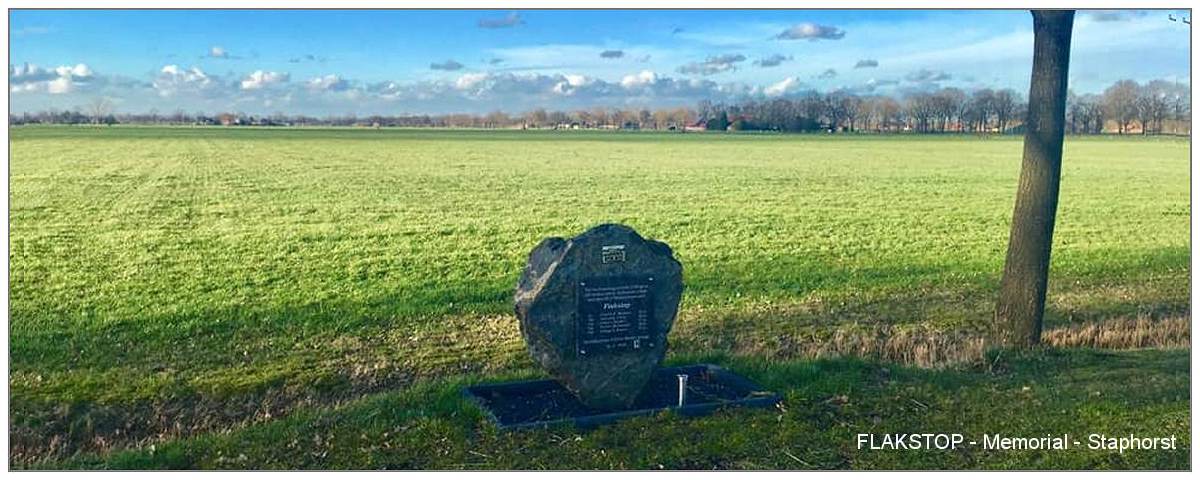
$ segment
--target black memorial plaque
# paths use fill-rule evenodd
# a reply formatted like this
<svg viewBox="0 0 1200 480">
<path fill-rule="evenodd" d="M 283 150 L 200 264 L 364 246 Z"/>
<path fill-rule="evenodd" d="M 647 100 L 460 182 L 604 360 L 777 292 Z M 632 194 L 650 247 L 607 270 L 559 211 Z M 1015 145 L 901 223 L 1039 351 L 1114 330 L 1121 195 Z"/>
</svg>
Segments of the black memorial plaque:
<svg viewBox="0 0 1200 480">
<path fill-rule="evenodd" d="M 631 351 L 652 348 L 657 326 L 654 321 L 652 297 L 653 276 L 622 276 L 589 278 L 579 282 L 577 293 L 576 336 L 577 353 L 582 356 Z"/>
</svg>

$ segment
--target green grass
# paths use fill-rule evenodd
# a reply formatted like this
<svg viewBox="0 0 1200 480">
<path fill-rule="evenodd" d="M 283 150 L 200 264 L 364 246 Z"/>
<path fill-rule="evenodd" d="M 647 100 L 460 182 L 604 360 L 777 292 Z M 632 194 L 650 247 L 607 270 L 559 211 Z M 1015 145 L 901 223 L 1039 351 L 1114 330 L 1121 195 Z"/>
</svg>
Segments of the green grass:
<svg viewBox="0 0 1200 480">
<path fill-rule="evenodd" d="M 782 403 L 770 410 L 726 410 L 709 417 L 690 419 L 667 414 L 635 419 L 585 432 L 566 427 L 539 431 L 499 432 L 460 394 L 460 388 L 481 378 L 455 377 L 396 392 L 373 395 L 333 408 L 303 410 L 281 420 L 262 423 L 227 434 L 206 434 L 105 456 L 85 455 L 45 468 L 184 469 L 376 469 L 1008 469 L 1187 469 L 1190 447 L 1188 352 L 1148 350 L 1125 352 L 1043 350 L 1000 359 L 964 371 L 934 372 L 848 360 L 776 362 L 714 357 L 698 360 L 718 361 L 761 380 L 765 386 L 785 395 Z M 859 450 L 857 440 L 859 433 L 959 433 L 981 443 L 984 435 L 1035 437 L 1066 434 L 1085 443 L 1090 434 L 1154 436 L 1177 435 L 1177 449 L 1116 452 L 1073 446 L 1067 451 L 993 450 L 967 445 L 955 450 Z"/>
<path fill-rule="evenodd" d="M 439 447 L 462 453 L 460 438 L 489 442 L 492 453 L 544 443 L 545 435 L 513 438 L 489 433 L 454 395 L 457 382 L 522 375 L 531 368 L 510 316 L 512 287 L 529 251 L 543 236 L 570 236 L 600 222 L 623 222 L 672 245 L 685 267 L 686 288 L 671 361 L 721 353 L 732 363 L 776 379 L 769 385 L 792 393 L 806 377 L 772 369 L 859 368 L 852 363 L 806 363 L 783 354 L 757 355 L 759 344 L 784 336 L 814 335 L 847 325 L 921 326 L 954 331 L 979 331 L 988 321 L 1004 254 L 1020 159 L 1021 139 L 972 137 L 711 135 L 304 129 L 72 128 L 12 128 L 10 192 L 11 407 L 14 465 L 70 466 L 83 461 L 113 464 L 217 466 L 224 445 L 260 442 L 246 456 L 276 466 L 449 466 L 449 460 L 490 466 L 655 466 L 654 455 L 674 456 L 664 466 L 805 467 L 761 458 L 751 444 L 743 456 L 695 453 L 687 437 L 773 415 L 732 413 L 712 420 L 675 421 L 661 432 L 650 423 L 630 423 L 648 439 L 606 462 L 586 455 L 570 465 L 548 448 L 542 464 L 469 457 L 426 458 Z M 1048 306 L 1050 326 L 1127 316 L 1189 313 L 1189 142 L 1185 139 L 1104 137 L 1067 139 Z M 268 444 L 297 431 L 373 432 L 373 422 L 402 420 L 448 435 L 445 444 L 400 442 L 379 455 L 337 450 L 323 463 L 270 453 Z M 1098 423 L 1121 418 L 1140 429 L 1155 427 L 1162 412 L 1187 413 L 1186 362 L 1168 392 L 1185 402 L 1146 402 L 1144 414 L 1095 413 Z M 830 444 L 828 461 L 814 453 L 813 466 L 890 468 L 885 455 L 847 460 Z M 1180 362 L 1178 353 L 1121 353 L 1133 366 L 1117 381 L 1122 387 L 1140 379 L 1139 362 Z M 1019 467 L 1018 460 L 973 456 L 944 464 Z M 584 435 L 574 449 L 620 441 L 620 430 Z M 129 448 L 160 438 L 179 439 L 159 457 Z M 1186 467 L 1186 454 L 1133 464 L 1168 468 Z M 930 388 L 943 374 L 913 372 L 913 388 Z M 1066 386 L 1064 395 L 1084 402 L 1073 408 L 1108 408 Z M 813 398 L 789 393 L 789 408 L 807 411 Z M 793 439 L 806 442 L 808 417 L 797 417 Z M 1119 468 L 1123 463 L 1084 456 L 1076 461 Z M 923 415 L 887 419 L 920 428 Z M 946 405 L 964 406 L 969 396 L 954 394 Z M 963 385 L 988 384 L 964 372 Z M 355 440 L 340 449 L 379 444 Z M 853 372 L 838 377 L 857 389 Z M 753 357 L 779 366 L 755 366 Z M 680 434 L 679 441 L 649 437 Z"/>
</svg>

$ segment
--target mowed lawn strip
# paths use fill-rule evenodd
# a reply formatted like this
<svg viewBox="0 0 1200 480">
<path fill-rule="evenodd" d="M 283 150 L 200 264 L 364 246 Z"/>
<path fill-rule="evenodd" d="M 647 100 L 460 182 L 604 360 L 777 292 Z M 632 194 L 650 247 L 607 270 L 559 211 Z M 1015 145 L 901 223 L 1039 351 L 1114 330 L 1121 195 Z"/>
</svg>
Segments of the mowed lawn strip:
<svg viewBox="0 0 1200 480">
<path fill-rule="evenodd" d="M 508 132 L 312 129 L 129 128 L 56 127 L 11 129 L 11 380 L 15 445 L 29 445 L 29 459 L 111 449 L 123 428 L 135 440 L 165 427 L 138 412 L 239 404 L 205 422 L 194 418 L 177 432 L 206 431 L 279 409 L 271 402 L 319 404 L 454 374 L 499 375 L 529 367 L 508 315 L 513 285 L 529 249 L 545 236 L 574 234 L 605 220 L 627 223 L 674 246 L 686 269 L 683 313 L 674 341 L 684 355 L 780 335 L 814 335 L 846 325 L 890 325 L 977 332 L 988 320 L 1000 269 L 1020 158 L 1020 138 L 869 136 L 699 135 L 593 132 Z M 1184 138 L 1068 138 L 1048 310 L 1051 326 L 1137 315 L 1188 314 L 1188 142 Z"/>
</svg>

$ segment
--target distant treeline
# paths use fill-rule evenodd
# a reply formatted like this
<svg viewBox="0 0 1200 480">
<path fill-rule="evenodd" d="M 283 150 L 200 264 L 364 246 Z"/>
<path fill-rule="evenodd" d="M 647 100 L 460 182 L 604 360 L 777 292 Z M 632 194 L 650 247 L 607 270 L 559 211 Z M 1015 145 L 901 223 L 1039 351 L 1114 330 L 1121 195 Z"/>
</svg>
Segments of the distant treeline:
<svg viewBox="0 0 1200 480">
<path fill-rule="evenodd" d="M 232 112 L 215 114 L 176 112 L 164 115 L 155 111 L 139 114 L 114 113 L 112 101 L 101 99 L 74 110 L 10 114 L 10 124 L 124 124 L 169 125 L 420 127 L 428 128 L 637 129 L 676 131 L 711 130 L 801 132 L 959 132 L 1004 133 L 1020 131 L 1027 105 L 1018 93 L 1010 89 L 981 89 L 969 92 L 956 88 L 944 88 L 935 91 L 911 93 L 899 98 L 882 95 L 859 95 L 842 91 L 820 93 L 813 91 L 779 98 L 728 103 L 700 102 L 695 108 L 645 109 L 618 109 L 601 107 L 570 111 L 550 111 L 540 108 L 516 115 L 498 111 L 482 114 L 335 116 L 317 117 L 279 113 L 263 116 Z M 1119 80 L 1101 94 L 1069 95 L 1066 115 L 1068 133 L 1190 133 L 1190 90 L 1188 85 L 1155 79 L 1143 85 L 1131 80 Z"/>
</svg>

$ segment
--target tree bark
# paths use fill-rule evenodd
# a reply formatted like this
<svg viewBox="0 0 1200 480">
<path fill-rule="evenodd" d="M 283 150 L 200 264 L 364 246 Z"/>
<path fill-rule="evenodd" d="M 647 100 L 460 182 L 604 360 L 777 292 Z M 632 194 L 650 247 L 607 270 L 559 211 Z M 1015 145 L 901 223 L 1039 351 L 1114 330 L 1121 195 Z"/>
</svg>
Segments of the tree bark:
<svg viewBox="0 0 1200 480">
<path fill-rule="evenodd" d="M 1007 254 L 994 321 L 998 341 L 1008 346 L 1031 346 L 1040 342 L 1053 234 L 1058 199 L 1064 131 L 1070 45 L 1074 12 L 1070 10 L 1032 10 L 1035 38 L 1028 111 L 1022 163 Z"/>
</svg>

